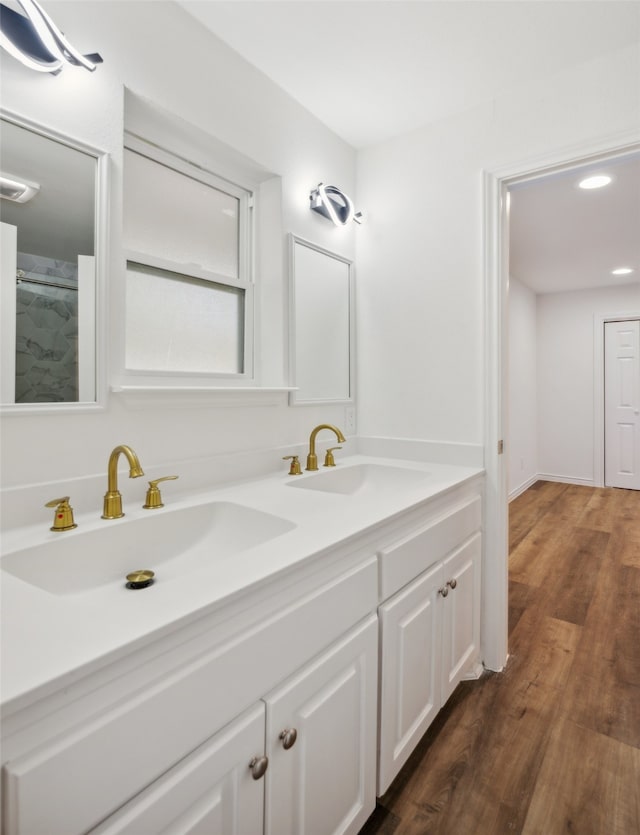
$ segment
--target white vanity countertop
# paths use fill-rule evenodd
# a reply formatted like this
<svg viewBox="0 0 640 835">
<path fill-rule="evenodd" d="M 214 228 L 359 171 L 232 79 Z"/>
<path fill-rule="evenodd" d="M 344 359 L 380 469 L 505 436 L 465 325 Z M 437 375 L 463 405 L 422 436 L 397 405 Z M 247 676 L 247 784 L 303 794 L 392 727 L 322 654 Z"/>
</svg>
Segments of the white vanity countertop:
<svg viewBox="0 0 640 835">
<path fill-rule="evenodd" d="M 6 571 L 0 572 L 2 584 L 2 706 L 10 712 L 100 665 L 131 650 L 132 645 L 178 622 L 184 623 L 215 610 L 267 580 L 309 562 L 314 556 L 483 474 L 482 468 L 426 463 L 358 455 L 342 459 L 335 468 L 293 477 L 281 474 L 180 498 L 151 513 L 142 509 L 125 507 L 126 517 L 106 522 L 96 513 L 76 516 L 77 530 L 52 534 L 44 524 L 8 532 L 3 538 L 3 556 L 40 543 L 65 541 L 77 546 L 83 534 L 115 525 L 129 526 L 134 537 L 137 522 L 214 501 L 235 503 L 288 520 L 293 525 L 288 531 L 268 541 L 218 561 L 213 557 L 206 567 L 163 581 L 162 566 L 134 565 L 130 569 L 150 568 L 156 571 L 157 581 L 151 588 L 134 592 L 125 588 L 124 581 L 105 584 L 86 593 L 53 594 L 24 581 Z M 350 495 L 310 489 L 292 489 L 291 484 L 307 479 L 319 479 L 361 464 L 413 471 L 426 477 L 408 479 L 387 489 L 364 488 Z"/>
</svg>

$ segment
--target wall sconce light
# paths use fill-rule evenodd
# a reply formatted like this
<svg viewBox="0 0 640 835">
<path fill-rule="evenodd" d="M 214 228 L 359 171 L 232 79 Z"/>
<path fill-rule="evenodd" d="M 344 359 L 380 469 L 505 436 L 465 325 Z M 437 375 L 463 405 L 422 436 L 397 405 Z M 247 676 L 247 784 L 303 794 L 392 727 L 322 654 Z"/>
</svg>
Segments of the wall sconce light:
<svg viewBox="0 0 640 835">
<path fill-rule="evenodd" d="M 364 217 L 363 212 L 356 212 L 350 198 L 338 188 L 320 183 L 317 188 L 313 189 L 310 194 L 310 208 L 333 222 L 336 226 L 345 226 L 352 220 L 359 224 L 363 223 Z"/>
<path fill-rule="evenodd" d="M 18 179 L 12 175 L 8 175 L 4 173 L 0 173 L 0 197 L 6 199 L 19 203 L 26 203 L 39 192 L 40 188 L 39 184 Z"/>
<path fill-rule="evenodd" d="M 36 0 L 16 0 L 24 11 L 25 15 L 15 11 L 0 2 L 0 46 L 15 58 L 30 69 L 55 75 L 61 72 L 65 64 L 81 66 L 90 71 L 94 71 L 97 64 L 104 61 L 98 53 L 82 55 L 70 44 Z"/>
</svg>

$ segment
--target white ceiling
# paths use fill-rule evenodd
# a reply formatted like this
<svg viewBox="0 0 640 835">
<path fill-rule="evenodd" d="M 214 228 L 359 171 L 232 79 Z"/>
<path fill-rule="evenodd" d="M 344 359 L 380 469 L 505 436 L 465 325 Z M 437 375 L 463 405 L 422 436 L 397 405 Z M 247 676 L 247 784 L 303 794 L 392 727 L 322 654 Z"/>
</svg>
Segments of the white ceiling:
<svg viewBox="0 0 640 835">
<path fill-rule="evenodd" d="M 640 280 L 640 152 L 623 157 L 615 158 L 537 179 L 510 188 L 510 274 L 538 293 L 567 291 L 622 284 L 637 284 Z M 583 190 L 577 185 L 580 180 L 594 174 L 608 174 L 612 179 L 611 184 L 599 189 Z M 633 267 L 635 272 L 625 277 L 611 275 L 611 270 L 625 266 Z M 640 309 L 640 285 L 638 303 Z"/>
<path fill-rule="evenodd" d="M 594 1 L 566 0 L 382 0 L 180 0 L 181 6 L 353 146 L 362 148 L 471 107 L 527 84 L 640 39 L 640 3 L 615 0 Z"/>
<path fill-rule="evenodd" d="M 618 48 L 640 43 L 640 6 L 638 2 L 563 0 L 358 0 L 180 0 L 183 8 L 291 95 L 343 139 L 357 148 L 377 143 L 487 101 Z M 617 163 L 615 183 L 599 192 L 586 193 L 574 188 L 575 172 L 539 179 L 513 189 L 511 224 L 511 273 L 537 292 L 550 292 L 640 281 L 640 164 L 637 157 L 627 164 Z M 630 278 L 611 278 L 610 269 L 627 264 L 636 269 Z"/>
</svg>

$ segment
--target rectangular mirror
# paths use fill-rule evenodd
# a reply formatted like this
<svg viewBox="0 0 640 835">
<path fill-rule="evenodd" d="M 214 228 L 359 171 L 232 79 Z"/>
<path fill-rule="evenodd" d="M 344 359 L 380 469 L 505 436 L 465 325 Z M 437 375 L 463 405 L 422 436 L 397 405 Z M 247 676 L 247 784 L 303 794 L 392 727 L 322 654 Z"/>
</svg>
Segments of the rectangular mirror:
<svg viewBox="0 0 640 835">
<path fill-rule="evenodd" d="M 290 393 L 290 404 L 295 405 L 325 402 L 353 402 L 355 381 L 354 270 L 352 261 L 290 234 L 290 362 L 291 384 L 297 390 Z"/>
<path fill-rule="evenodd" d="M 99 265 L 102 241 L 98 231 L 106 220 L 99 210 L 104 194 L 106 155 L 72 139 L 4 113 L 0 116 L 1 174 L 2 180 L 0 206 L 1 251 L 0 266 L 1 308 L 1 402 L 3 411 L 59 410 L 73 406 L 97 404 L 96 337 Z"/>
</svg>

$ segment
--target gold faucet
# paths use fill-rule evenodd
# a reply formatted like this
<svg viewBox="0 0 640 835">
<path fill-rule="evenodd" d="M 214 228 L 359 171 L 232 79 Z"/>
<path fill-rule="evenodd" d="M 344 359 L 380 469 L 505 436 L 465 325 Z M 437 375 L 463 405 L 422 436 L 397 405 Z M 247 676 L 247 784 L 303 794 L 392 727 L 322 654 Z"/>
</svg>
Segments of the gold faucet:
<svg viewBox="0 0 640 835">
<path fill-rule="evenodd" d="M 104 501 L 102 519 L 113 519 L 120 518 L 125 515 L 122 510 L 122 498 L 117 486 L 117 467 L 120 454 L 124 454 L 128 461 L 130 469 L 129 474 L 129 478 L 136 478 L 145 475 L 136 454 L 129 446 L 123 445 L 119 445 L 113 449 L 110 455 L 108 465 L 108 490 L 104 497 Z"/>
<path fill-rule="evenodd" d="M 312 431 L 310 437 L 310 443 L 309 452 L 307 457 L 306 470 L 311 471 L 318 470 L 317 456 L 315 450 L 315 443 L 317 434 L 323 429 L 327 429 L 335 433 L 337 440 L 341 443 L 347 442 L 341 431 L 333 425 L 329 424 L 322 424 L 315 427 Z"/>
</svg>

